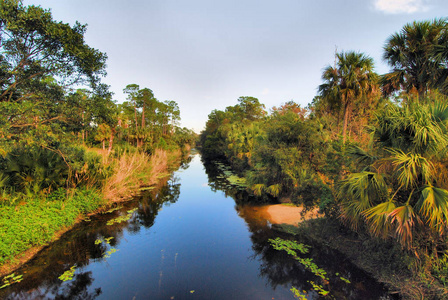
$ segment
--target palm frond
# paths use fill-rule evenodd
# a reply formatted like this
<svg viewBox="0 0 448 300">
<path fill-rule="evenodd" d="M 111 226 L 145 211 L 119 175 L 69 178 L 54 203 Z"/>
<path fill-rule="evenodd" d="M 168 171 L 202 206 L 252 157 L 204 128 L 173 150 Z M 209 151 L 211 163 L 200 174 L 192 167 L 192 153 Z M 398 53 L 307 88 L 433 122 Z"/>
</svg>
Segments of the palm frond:
<svg viewBox="0 0 448 300">
<path fill-rule="evenodd" d="M 376 204 L 388 198 L 388 187 L 382 175 L 377 173 L 364 171 L 364 172 L 351 174 L 343 183 L 339 191 L 338 195 L 341 205 L 341 218 L 352 227 L 356 229 L 362 220 L 362 214 Z"/>
<path fill-rule="evenodd" d="M 413 237 L 413 232 L 415 221 L 418 217 L 416 215 L 412 206 L 407 203 L 405 205 L 395 208 L 389 215 L 391 223 L 395 225 L 395 232 L 402 246 L 409 248 L 411 246 Z"/>
<path fill-rule="evenodd" d="M 365 163 L 369 165 L 370 165 L 375 162 L 378 158 L 378 157 L 373 155 L 356 145 L 350 145 L 347 150 L 347 153 L 354 157 L 358 160 L 359 163 Z"/>
<path fill-rule="evenodd" d="M 387 149 L 388 152 L 392 154 L 391 160 L 392 164 L 395 168 L 399 184 L 407 188 L 415 187 L 419 185 L 419 180 L 421 176 L 425 184 L 429 184 L 433 181 L 435 173 L 435 168 L 431 161 L 427 160 L 426 158 L 419 154 L 409 153 L 404 153 L 403 151 L 394 149 Z"/>
<path fill-rule="evenodd" d="M 419 211 L 422 215 L 431 229 L 435 230 L 441 234 L 445 232 L 448 218 L 448 191 L 444 189 L 438 188 L 431 186 L 427 186 L 421 191 L 421 196 L 417 205 Z"/>
<path fill-rule="evenodd" d="M 270 185 L 266 190 L 268 193 L 274 197 L 276 197 L 280 194 L 281 190 L 281 185 L 279 184 L 273 184 L 275 185 Z"/>
<path fill-rule="evenodd" d="M 253 191 L 256 196 L 261 196 L 263 192 L 266 188 L 266 185 L 264 184 L 255 184 L 251 186 L 251 190 Z"/>
<path fill-rule="evenodd" d="M 389 215 L 396 207 L 393 201 L 388 201 L 379 204 L 371 208 L 364 211 L 363 214 L 366 218 L 370 225 L 369 230 L 376 236 L 380 236 L 384 238 L 390 233 L 391 229 L 391 224 L 390 220 Z"/>
</svg>

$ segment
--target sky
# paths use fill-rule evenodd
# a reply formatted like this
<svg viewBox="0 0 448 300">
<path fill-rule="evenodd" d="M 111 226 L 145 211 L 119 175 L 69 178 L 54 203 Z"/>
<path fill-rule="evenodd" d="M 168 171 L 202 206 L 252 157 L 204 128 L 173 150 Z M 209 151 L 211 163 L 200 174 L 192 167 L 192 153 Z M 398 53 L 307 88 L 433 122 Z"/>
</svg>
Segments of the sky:
<svg viewBox="0 0 448 300">
<path fill-rule="evenodd" d="M 442 0 L 229 0 L 23 0 L 24 5 L 38 5 L 51 11 L 55 20 L 73 25 L 76 21 L 88 25 L 85 40 L 89 46 L 107 54 L 107 76 L 101 80 L 109 86 L 119 104 L 127 99 L 122 90 L 129 84 L 137 84 L 142 88 L 151 88 L 159 101 L 174 100 L 179 104 L 181 115 L 181 125 L 199 132 L 204 129 L 208 114 L 215 109 L 222 110 L 237 103 L 239 96 L 254 96 L 269 109 L 292 100 L 305 108 L 317 94 L 323 69 L 334 62 L 335 51 L 355 51 L 363 53 L 375 59 L 375 72 L 382 74 L 389 72 L 389 66 L 382 60 L 383 46 L 391 35 L 400 31 L 405 24 L 415 21 L 429 20 L 448 16 L 448 1 Z"/>
</svg>

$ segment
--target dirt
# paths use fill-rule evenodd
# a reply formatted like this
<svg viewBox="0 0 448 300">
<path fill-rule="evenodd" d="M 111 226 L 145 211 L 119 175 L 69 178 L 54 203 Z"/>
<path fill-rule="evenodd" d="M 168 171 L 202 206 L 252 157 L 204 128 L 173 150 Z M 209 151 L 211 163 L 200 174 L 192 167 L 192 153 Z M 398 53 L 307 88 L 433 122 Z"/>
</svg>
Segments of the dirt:
<svg viewBox="0 0 448 300">
<path fill-rule="evenodd" d="M 259 223 L 283 224 L 287 224 L 295 226 L 298 226 L 299 223 L 305 220 L 313 219 L 321 216 L 318 212 L 318 208 L 303 213 L 303 207 L 294 206 L 279 204 L 274 205 L 256 206 L 246 206 L 239 208 L 239 212 L 242 217 L 248 218 Z"/>
</svg>

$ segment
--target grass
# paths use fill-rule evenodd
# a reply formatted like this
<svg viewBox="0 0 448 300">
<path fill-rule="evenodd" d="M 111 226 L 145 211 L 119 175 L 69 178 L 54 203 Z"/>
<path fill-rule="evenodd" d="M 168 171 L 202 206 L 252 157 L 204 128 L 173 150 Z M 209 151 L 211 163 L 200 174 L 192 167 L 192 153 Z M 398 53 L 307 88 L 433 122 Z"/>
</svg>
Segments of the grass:
<svg viewBox="0 0 448 300">
<path fill-rule="evenodd" d="M 113 167 L 113 175 L 106 179 L 102 192 L 106 201 L 110 203 L 123 201 L 131 198 L 147 187 L 154 185 L 162 178 L 169 175 L 168 170 L 171 161 L 180 157 L 180 152 L 168 152 L 157 148 L 153 155 L 151 156 L 141 152 L 129 153 L 125 153 L 109 162 Z"/>
<path fill-rule="evenodd" d="M 19 204 L 14 206 L 4 205 L 0 207 L 0 264 L 3 264 L 14 258 L 16 255 L 32 247 L 45 245 L 51 241 L 59 230 L 69 227 L 75 224 L 79 216 L 94 211 L 104 204 L 104 201 L 97 191 L 80 189 L 76 191 L 70 196 L 62 198 L 48 200 L 46 196 L 25 196 Z"/>
<path fill-rule="evenodd" d="M 35 252 L 29 250 L 47 245 L 56 238 L 60 233 L 69 228 L 88 214 L 107 210 L 112 203 L 128 200 L 143 190 L 158 183 L 159 179 L 169 174 L 169 167 L 180 158 L 180 151 L 169 152 L 162 150 L 156 150 L 154 154 L 150 157 L 146 154 L 138 152 L 132 153 L 125 153 L 117 157 L 103 157 L 103 165 L 112 169 L 111 175 L 104 182 L 102 189 L 98 190 L 91 187 L 71 190 L 60 189 L 48 195 L 42 194 L 14 195 L 14 201 L 7 201 L 0 197 L 0 276 L 11 272 L 27 259 L 30 259 Z"/>
</svg>

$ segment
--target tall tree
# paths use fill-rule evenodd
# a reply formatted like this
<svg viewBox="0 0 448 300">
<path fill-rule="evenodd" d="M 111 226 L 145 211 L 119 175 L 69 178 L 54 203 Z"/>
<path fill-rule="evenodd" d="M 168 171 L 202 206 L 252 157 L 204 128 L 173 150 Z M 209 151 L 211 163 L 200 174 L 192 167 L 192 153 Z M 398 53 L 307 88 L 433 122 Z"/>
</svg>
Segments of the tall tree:
<svg viewBox="0 0 448 300">
<path fill-rule="evenodd" d="M 392 68 L 392 71 L 382 76 L 383 93 L 389 95 L 394 92 L 402 90 L 408 93 L 411 92 L 418 93 L 419 96 L 423 96 L 430 88 L 436 88 L 445 82 L 447 76 L 448 40 L 448 23 L 447 19 L 435 19 L 431 21 L 415 21 L 404 26 L 401 31 L 390 36 L 384 48 L 384 58 Z"/>
<path fill-rule="evenodd" d="M 351 52 L 347 52 L 337 53 L 335 66 L 327 66 L 324 71 L 322 77 L 324 83 L 319 86 L 319 92 L 323 100 L 328 102 L 332 108 L 336 110 L 343 109 L 343 142 L 345 143 L 346 139 L 349 116 L 354 102 L 374 92 L 376 86 L 377 76 L 373 70 L 374 66 L 373 59 L 361 53 Z"/>
<path fill-rule="evenodd" d="M 105 87 L 99 84 L 100 76 L 105 75 L 105 67 L 106 55 L 88 46 L 83 39 L 87 26 L 77 23 L 72 27 L 68 24 L 53 20 L 51 12 L 38 6 L 23 6 L 22 1 L 12 0 L 5 0 L 0 3 L 0 106 L 2 113 L 0 125 L 3 136 L 10 140 L 25 140 L 23 135 L 28 134 L 30 138 L 37 135 L 36 131 L 40 129 L 40 133 L 50 137 L 48 133 L 54 131 L 58 126 L 58 122 L 67 121 L 68 115 L 63 112 L 68 103 L 65 97 L 66 88 L 81 83 L 89 83 L 94 90 L 101 90 Z"/>
<path fill-rule="evenodd" d="M 135 127 L 136 143 L 137 147 L 140 146 L 140 141 L 138 137 L 138 110 L 137 110 L 139 102 L 138 100 L 139 96 L 139 85 L 135 84 L 128 84 L 123 91 L 124 93 L 128 95 L 128 99 L 132 104 L 133 102 L 134 110 L 134 117 L 135 119 L 134 123 Z"/>
</svg>

